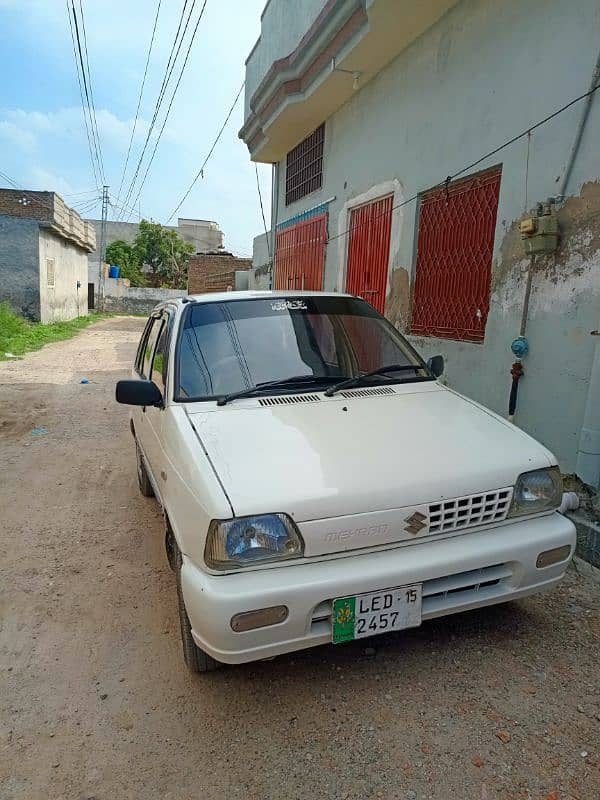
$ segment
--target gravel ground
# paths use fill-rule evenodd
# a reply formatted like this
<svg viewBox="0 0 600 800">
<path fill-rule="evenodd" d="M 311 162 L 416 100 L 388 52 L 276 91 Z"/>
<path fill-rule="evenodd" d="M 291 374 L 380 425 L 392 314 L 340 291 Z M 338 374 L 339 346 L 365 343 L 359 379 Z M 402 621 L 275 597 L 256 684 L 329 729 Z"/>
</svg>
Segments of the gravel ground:
<svg viewBox="0 0 600 800">
<path fill-rule="evenodd" d="M 429 623 L 417 630 L 338 647 L 330 646 L 203 676 L 190 676 L 181 659 L 174 582 L 164 555 L 162 518 L 155 503 L 138 495 L 126 409 L 113 403 L 114 381 L 127 374 L 143 322 L 119 317 L 91 327 L 70 341 L 53 344 L 19 362 L 0 364 L 0 434 L 2 445 L 0 494 L 3 522 L 0 538 L 0 799 L 5 800 L 118 800 L 129 798 L 180 800 L 379 798 L 406 800 L 591 800 L 600 799 L 600 587 L 573 571 L 554 593 Z"/>
</svg>

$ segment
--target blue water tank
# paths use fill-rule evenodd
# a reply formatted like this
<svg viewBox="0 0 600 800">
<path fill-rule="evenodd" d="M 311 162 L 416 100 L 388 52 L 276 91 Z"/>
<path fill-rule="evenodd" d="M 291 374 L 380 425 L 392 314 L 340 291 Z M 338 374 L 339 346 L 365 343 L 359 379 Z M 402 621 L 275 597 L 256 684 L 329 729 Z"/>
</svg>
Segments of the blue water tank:
<svg viewBox="0 0 600 800">
<path fill-rule="evenodd" d="M 119 278 L 120 272 L 120 267 L 118 266 L 111 265 L 109 269 L 109 277 L 115 279 Z"/>
</svg>

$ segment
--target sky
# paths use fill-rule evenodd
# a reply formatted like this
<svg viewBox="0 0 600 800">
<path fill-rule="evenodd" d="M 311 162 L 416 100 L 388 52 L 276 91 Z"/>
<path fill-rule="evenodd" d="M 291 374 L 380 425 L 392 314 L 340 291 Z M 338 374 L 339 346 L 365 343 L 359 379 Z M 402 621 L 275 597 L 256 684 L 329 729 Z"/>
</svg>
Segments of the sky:
<svg viewBox="0 0 600 800">
<path fill-rule="evenodd" d="M 23 189 L 56 191 L 70 204 L 88 212 L 81 215 L 98 219 L 101 204 L 88 211 L 93 200 L 98 197 L 84 124 L 65 0 L 0 0 L 0 169 Z M 136 207 L 143 217 L 166 224 L 204 160 L 244 79 L 244 63 L 260 32 L 260 16 L 266 0 L 208 0 L 154 160 Z M 107 183 L 112 197 L 116 201 L 134 121 L 158 0 L 81 0 L 84 14 L 94 102 Z M 225 233 L 225 247 L 240 255 L 251 255 L 253 237 L 264 231 L 254 169 L 245 144 L 236 136 L 243 123 L 243 93 L 208 164 L 177 216 L 215 220 Z M 148 130 L 185 0 L 162 0 L 138 121 L 120 202 L 125 200 Z M 188 31 L 140 171 L 141 178 L 171 97 L 202 2 L 197 0 Z M 269 225 L 271 167 L 259 164 L 259 175 L 266 218 Z M 131 206 L 138 190 L 130 196 Z M 11 185 L 0 178 L 0 185 Z"/>
</svg>

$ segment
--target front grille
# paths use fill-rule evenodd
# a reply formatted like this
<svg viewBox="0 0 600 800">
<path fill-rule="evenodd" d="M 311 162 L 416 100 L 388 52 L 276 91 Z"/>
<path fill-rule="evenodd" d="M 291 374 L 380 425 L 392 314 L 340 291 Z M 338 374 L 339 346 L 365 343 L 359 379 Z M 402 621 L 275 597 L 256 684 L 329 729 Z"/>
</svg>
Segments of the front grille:
<svg viewBox="0 0 600 800">
<path fill-rule="evenodd" d="M 512 497 L 512 487 L 459 498 L 431 504 L 428 508 L 429 524 L 429 533 L 432 534 L 460 529 L 502 521 L 506 518 Z"/>
<path fill-rule="evenodd" d="M 366 397 L 374 395 L 390 395 L 395 393 L 393 389 L 389 387 L 374 387 L 376 388 L 354 389 L 342 391 L 341 390 L 340 395 L 345 398 L 360 397 Z"/>
<path fill-rule="evenodd" d="M 268 397 L 259 400 L 259 404 L 262 406 L 284 405 L 311 402 L 319 402 L 321 398 L 317 395 L 311 394 L 299 394 L 301 395 L 281 396 Z"/>
<path fill-rule="evenodd" d="M 422 587 L 422 616 L 423 620 L 467 605 L 500 597 L 508 591 L 512 580 L 512 570 L 509 564 L 503 563 L 423 581 Z M 333 600 L 326 600 L 317 605 L 311 616 L 311 633 L 329 634 L 332 623 L 331 619 Z"/>
</svg>

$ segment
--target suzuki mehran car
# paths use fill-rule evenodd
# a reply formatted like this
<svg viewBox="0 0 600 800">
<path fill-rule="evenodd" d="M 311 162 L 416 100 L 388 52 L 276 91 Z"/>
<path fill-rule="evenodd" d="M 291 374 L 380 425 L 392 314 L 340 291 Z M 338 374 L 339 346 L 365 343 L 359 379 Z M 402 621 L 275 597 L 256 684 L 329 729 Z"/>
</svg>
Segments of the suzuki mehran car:
<svg viewBox="0 0 600 800">
<path fill-rule="evenodd" d="M 143 496 L 156 495 L 165 513 L 167 556 L 176 574 L 184 657 L 190 669 L 201 672 L 328 643 L 336 644 L 421 625 L 427 619 L 523 597 L 555 586 L 564 574 L 576 541 L 573 523 L 557 512 L 562 496 L 561 476 L 554 455 L 519 428 L 438 381 L 444 365 L 439 356 L 426 363 L 400 333 L 364 300 L 344 294 L 289 292 L 230 292 L 189 297 L 158 306 L 150 316 L 139 344 L 132 379 L 117 383 L 117 401 L 132 405 L 131 428 L 135 440 L 139 485 Z"/>
</svg>

